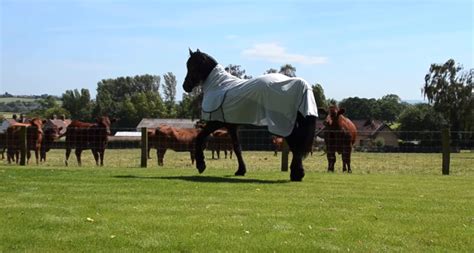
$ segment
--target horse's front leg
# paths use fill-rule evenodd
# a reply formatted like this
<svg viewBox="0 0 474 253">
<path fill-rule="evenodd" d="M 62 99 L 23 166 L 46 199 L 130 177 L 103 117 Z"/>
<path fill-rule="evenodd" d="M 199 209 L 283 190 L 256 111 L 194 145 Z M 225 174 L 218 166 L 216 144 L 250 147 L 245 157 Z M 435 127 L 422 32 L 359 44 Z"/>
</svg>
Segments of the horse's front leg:
<svg viewBox="0 0 474 253">
<path fill-rule="evenodd" d="M 195 151 L 196 167 L 201 174 L 206 168 L 204 153 L 203 151 L 205 147 L 205 143 L 207 138 L 211 133 L 220 128 L 223 127 L 223 123 L 215 121 L 211 121 L 206 124 L 206 126 L 199 133 L 196 138 L 195 147 Z"/>
<path fill-rule="evenodd" d="M 238 169 L 235 173 L 236 176 L 244 176 L 246 172 L 246 166 L 243 159 L 242 154 L 241 146 L 238 137 L 237 130 L 237 126 L 233 125 L 227 127 L 232 140 L 233 148 L 235 154 L 238 160 Z"/>
</svg>

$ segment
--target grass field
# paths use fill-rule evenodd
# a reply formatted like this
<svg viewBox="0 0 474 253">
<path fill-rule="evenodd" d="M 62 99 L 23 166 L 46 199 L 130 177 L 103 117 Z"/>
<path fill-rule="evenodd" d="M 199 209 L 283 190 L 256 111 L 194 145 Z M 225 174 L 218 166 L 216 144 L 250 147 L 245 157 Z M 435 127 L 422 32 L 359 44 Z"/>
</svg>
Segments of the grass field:
<svg viewBox="0 0 474 253">
<path fill-rule="evenodd" d="M 85 167 L 77 168 L 73 155 L 68 168 L 62 167 L 63 151 L 53 150 L 49 155 L 47 164 L 23 167 L 1 163 L 0 171 L 0 252 L 22 251 L 33 252 L 115 252 L 119 251 L 172 252 L 246 251 L 253 252 L 318 252 L 322 251 L 367 252 L 474 252 L 474 178 L 473 153 L 453 154 L 451 176 L 441 176 L 440 154 L 379 154 L 355 153 L 353 159 L 354 173 L 325 173 L 326 159 L 318 153 L 306 159 L 307 175 L 302 183 L 289 182 L 289 173 L 279 171 L 280 160 L 268 152 L 243 152 L 249 170 L 245 177 L 232 177 L 236 164 L 235 159 L 208 160 L 208 170 L 199 175 L 189 162 L 188 154 L 166 153 L 164 167 L 157 168 L 155 159 L 150 160 L 149 168 L 139 168 L 139 150 L 106 150 L 106 167 L 98 168 L 92 165 L 90 152 L 84 154 Z"/>
</svg>

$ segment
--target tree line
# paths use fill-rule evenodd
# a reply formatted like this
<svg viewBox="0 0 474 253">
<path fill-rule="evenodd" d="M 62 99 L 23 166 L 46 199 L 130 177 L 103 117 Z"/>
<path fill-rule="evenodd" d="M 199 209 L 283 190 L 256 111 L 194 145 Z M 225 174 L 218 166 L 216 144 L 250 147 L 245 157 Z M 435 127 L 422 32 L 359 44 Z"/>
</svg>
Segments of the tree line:
<svg viewBox="0 0 474 253">
<path fill-rule="evenodd" d="M 104 79 L 98 82 L 96 99 L 92 98 L 88 89 L 82 89 L 66 90 L 59 99 L 63 102 L 59 105 L 57 97 L 43 95 L 34 106 L 15 108 L 18 110 L 3 110 L 23 112 L 17 109 L 30 109 L 28 114 L 49 118 L 55 115 L 64 115 L 69 118 L 90 121 L 97 115 L 108 115 L 119 119 L 117 127 L 126 128 L 135 128 L 142 118 L 186 118 L 195 119 L 200 117 L 202 93 L 198 87 L 190 93 L 183 94 L 182 101 L 176 101 L 176 77 L 171 71 L 162 75 L 139 75 L 132 77 L 120 77 L 113 79 Z M 379 99 L 369 98 L 350 97 L 339 101 L 325 98 L 323 86 L 318 83 L 312 85 L 318 107 L 325 107 L 334 104 L 346 109 L 346 116 L 352 119 L 376 119 L 391 124 L 407 136 L 399 136 L 408 139 L 415 138 L 408 132 L 419 131 L 438 131 L 442 128 L 448 126 L 453 131 L 474 131 L 474 105 L 472 93 L 474 70 L 463 71 L 463 67 L 450 60 L 443 64 L 432 64 L 429 69 L 422 90 L 429 103 L 414 105 L 401 101 L 400 97 L 394 94 L 388 94 Z M 279 70 L 271 68 L 264 73 L 281 73 L 291 77 L 296 76 L 296 68 L 289 64 L 284 64 Z M 251 79 L 240 66 L 231 64 L 226 67 L 226 71 L 240 78 Z"/>
</svg>

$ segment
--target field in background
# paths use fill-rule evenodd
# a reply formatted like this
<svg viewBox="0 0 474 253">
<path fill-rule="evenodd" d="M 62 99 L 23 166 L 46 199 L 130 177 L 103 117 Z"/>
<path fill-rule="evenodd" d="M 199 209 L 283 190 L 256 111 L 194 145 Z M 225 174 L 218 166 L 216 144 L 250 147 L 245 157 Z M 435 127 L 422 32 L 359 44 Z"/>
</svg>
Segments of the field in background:
<svg viewBox="0 0 474 253">
<path fill-rule="evenodd" d="M 6 103 L 18 101 L 25 102 L 33 102 L 37 100 L 36 98 L 27 98 L 11 97 L 1 97 L 0 99 L 0 103 Z"/>
<path fill-rule="evenodd" d="M 23 167 L 1 163 L 0 168 L 0 252 L 23 251 L 55 252 L 60 251 L 141 251 L 160 252 L 165 251 L 204 252 L 215 251 L 316 252 L 320 251 L 373 252 L 399 251 L 418 252 L 435 251 L 472 252 L 474 248 L 472 237 L 474 233 L 474 183 L 473 152 L 453 154 L 451 176 L 441 176 L 441 154 L 392 154 L 354 153 L 354 174 L 342 174 L 340 168 L 334 173 L 325 173 L 326 158 L 318 153 L 306 159 L 307 175 L 302 183 L 289 182 L 289 173 L 279 171 L 280 157 L 276 158 L 271 152 L 243 152 L 249 170 L 245 177 L 232 177 L 236 167 L 236 159 L 207 160 L 208 169 L 200 175 L 189 161 L 189 154 L 167 152 L 163 167 L 157 167 L 154 153 L 149 168 L 139 168 L 139 150 L 106 150 L 106 167 L 93 167 L 91 151 L 84 152 L 85 167 L 78 168 L 72 153 L 69 168 L 62 166 L 64 151 L 54 150 L 48 154 L 48 164 Z"/>
</svg>

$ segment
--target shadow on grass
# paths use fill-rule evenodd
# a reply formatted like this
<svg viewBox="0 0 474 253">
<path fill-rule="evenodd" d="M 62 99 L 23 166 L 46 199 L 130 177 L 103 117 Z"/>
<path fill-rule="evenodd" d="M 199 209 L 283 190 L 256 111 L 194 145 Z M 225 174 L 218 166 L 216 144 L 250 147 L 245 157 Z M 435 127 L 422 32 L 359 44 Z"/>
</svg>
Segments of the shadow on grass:
<svg viewBox="0 0 474 253">
<path fill-rule="evenodd" d="M 288 183 L 288 180 L 272 180 L 252 179 L 239 177 L 229 176 L 220 177 L 212 176 L 172 176 L 154 177 L 150 177 L 130 175 L 118 175 L 114 178 L 127 179 L 149 179 L 172 180 L 178 180 L 195 182 L 210 183 L 241 183 L 264 184 L 277 184 Z"/>
</svg>

